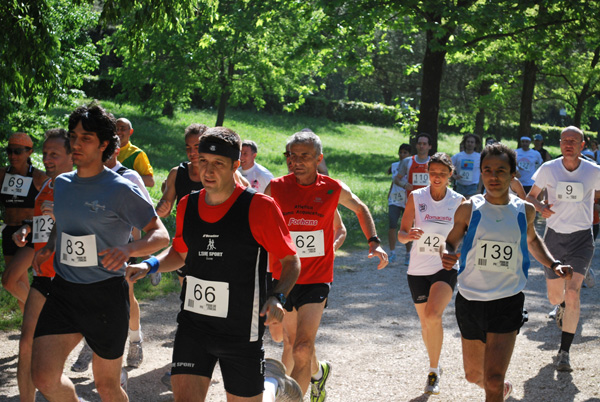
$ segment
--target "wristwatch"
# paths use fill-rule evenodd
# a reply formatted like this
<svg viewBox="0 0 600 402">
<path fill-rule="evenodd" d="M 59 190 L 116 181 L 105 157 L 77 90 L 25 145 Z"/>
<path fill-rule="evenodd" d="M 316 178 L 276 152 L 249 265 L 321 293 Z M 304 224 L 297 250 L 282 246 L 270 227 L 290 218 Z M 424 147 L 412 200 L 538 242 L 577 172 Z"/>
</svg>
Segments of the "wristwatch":
<svg viewBox="0 0 600 402">
<path fill-rule="evenodd" d="M 275 293 L 271 294 L 271 296 L 276 298 L 282 305 L 283 306 L 285 305 L 287 300 L 286 296 L 282 293 Z"/>
<path fill-rule="evenodd" d="M 558 265 L 561 265 L 561 261 L 557 260 L 556 260 L 550 265 L 550 269 L 554 270 Z"/>
<path fill-rule="evenodd" d="M 372 236 L 372 237 L 368 239 L 368 243 L 373 242 L 381 243 L 381 239 L 376 235 Z"/>
</svg>

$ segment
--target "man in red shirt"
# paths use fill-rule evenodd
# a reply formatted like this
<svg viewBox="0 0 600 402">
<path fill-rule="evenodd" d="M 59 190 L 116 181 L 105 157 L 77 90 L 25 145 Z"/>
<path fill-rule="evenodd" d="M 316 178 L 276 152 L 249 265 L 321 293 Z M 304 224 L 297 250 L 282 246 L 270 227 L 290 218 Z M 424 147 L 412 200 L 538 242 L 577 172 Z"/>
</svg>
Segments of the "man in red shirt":
<svg viewBox="0 0 600 402">
<path fill-rule="evenodd" d="M 381 247 L 374 223 L 368 208 L 344 183 L 318 173 L 317 168 L 323 157 L 321 139 L 312 132 L 303 131 L 295 134 L 289 139 L 286 149 L 290 151 L 290 169 L 293 173 L 272 180 L 264 193 L 272 195 L 279 205 L 301 260 L 302 269 L 300 275 L 285 304 L 287 312 L 283 320 L 284 340 L 284 362 L 305 394 L 312 377 L 311 401 L 323 401 L 326 396 L 324 386 L 332 365 L 326 362 L 318 363 L 314 358 L 314 344 L 317 332 L 333 278 L 334 246 L 334 218 L 338 204 L 345 206 L 356 214 L 369 245 L 369 258 L 379 257 L 378 269 L 384 268 L 388 262 L 387 254 Z M 283 268 L 276 258 L 270 258 L 270 268 L 276 282 L 280 277 Z M 285 358 L 292 355 L 293 359 Z"/>
<path fill-rule="evenodd" d="M 236 183 L 234 177 L 239 164 L 241 141 L 238 135 L 229 128 L 215 127 L 206 130 L 199 143 L 200 178 L 205 189 L 183 197 L 177 207 L 176 232 L 172 245 L 158 256 L 129 267 L 127 277 L 135 280 L 148 273 L 174 271 L 185 264 L 187 269 L 182 296 L 182 308 L 178 316 L 178 328 L 174 343 L 171 381 L 175 400 L 205 400 L 213 370 L 218 360 L 220 366 L 228 399 L 243 398 L 257 402 L 263 400 L 263 389 L 272 390 L 272 398 L 301 401 L 300 387 L 285 374 L 285 368 L 278 362 L 268 358 L 265 365 L 263 343 L 264 326 L 283 320 L 285 297 L 293 286 L 300 271 L 300 262 L 280 210 L 273 199 Z M 281 280 L 269 296 L 266 290 L 266 270 L 267 252 L 280 263 Z"/>
</svg>

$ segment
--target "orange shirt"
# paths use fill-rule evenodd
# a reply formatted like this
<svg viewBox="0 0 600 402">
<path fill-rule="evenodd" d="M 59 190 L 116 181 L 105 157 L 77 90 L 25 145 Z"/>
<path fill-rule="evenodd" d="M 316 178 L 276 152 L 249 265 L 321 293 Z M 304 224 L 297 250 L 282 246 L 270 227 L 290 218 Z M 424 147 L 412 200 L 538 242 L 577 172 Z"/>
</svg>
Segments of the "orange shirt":
<svg viewBox="0 0 600 402">
<path fill-rule="evenodd" d="M 316 180 L 313 184 L 306 186 L 299 185 L 294 175 L 290 174 L 271 181 L 271 195 L 280 206 L 285 222 L 289 229 L 301 261 L 301 272 L 296 284 L 329 283 L 333 281 L 333 265 L 335 256 L 333 246 L 333 222 L 341 191 L 341 185 L 338 181 L 318 173 Z M 269 258 L 270 269 L 275 279 L 279 279 L 282 266 L 276 258 Z"/>
<path fill-rule="evenodd" d="M 44 201 L 54 201 L 54 189 L 53 185 L 52 180 L 47 180 L 38 194 L 35 200 L 34 209 L 34 220 L 36 216 L 42 216 L 41 207 Z M 41 276 L 48 277 L 55 277 L 55 272 L 53 266 L 54 254 L 53 252 L 52 256 L 41 265 Z M 34 248 L 36 251 L 40 249 L 46 245 L 46 241 L 42 243 L 34 243 Z M 33 233 L 32 237 L 35 236 L 35 223 L 32 229 Z"/>
<path fill-rule="evenodd" d="M 429 184 L 428 173 L 428 167 L 429 157 L 427 158 L 427 162 L 423 163 L 418 163 L 416 160 L 416 155 L 413 155 L 411 160 L 410 165 L 407 176 L 408 176 L 408 183 L 413 184 L 413 190 L 407 192 L 407 198 L 411 192 L 417 189 L 425 187 Z M 422 175 L 427 175 L 427 184 L 421 185 L 415 185 L 414 182 L 415 178 L 418 177 L 423 181 L 424 177 L 426 177 Z"/>
</svg>

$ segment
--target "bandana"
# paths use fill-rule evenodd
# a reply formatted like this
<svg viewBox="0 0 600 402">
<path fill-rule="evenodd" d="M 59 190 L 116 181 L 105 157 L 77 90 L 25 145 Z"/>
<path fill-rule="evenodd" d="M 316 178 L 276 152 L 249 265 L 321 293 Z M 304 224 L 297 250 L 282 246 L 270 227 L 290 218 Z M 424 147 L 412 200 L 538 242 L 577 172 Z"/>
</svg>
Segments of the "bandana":
<svg viewBox="0 0 600 402">
<path fill-rule="evenodd" d="M 198 152 L 203 153 L 207 153 L 227 157 L 235 161 L 239 160 L 240 156 L 240 150 L 233 146 L 220 142 L 214 142 L 206 141 L 199 144 Z"/>
</svg>

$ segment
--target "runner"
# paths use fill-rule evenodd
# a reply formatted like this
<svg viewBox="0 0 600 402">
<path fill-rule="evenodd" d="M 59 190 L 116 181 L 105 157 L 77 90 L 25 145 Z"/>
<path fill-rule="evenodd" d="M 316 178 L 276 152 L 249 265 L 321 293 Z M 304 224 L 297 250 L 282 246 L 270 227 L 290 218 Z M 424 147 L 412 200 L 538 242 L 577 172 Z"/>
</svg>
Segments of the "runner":
<svg viewBox="0 0 600 402">
<path fill-rule="evenodd" d="M 54 180 L 59 174 L 72 171 L 73 165 L 68 134 L 65 129 L 51 129 L 46 132 L 43 147 L 43 161 L 49 180 L 45 182 L 35 200 L 34 212 L 32 225 L 25 224 L 13 234 L 13 240 L 18 247 L 25 247 L 31 240 L 35 250 L 41 249 L 45 244 L 54 222 L 52 211 L 53 203 Z M 19 357 L 17 375 L 20 397 L 20 402 L 35 401 L 35 389 L 31 377 L 31 357 L 34 331 L 40 312 L 45 302 L 54 273 L 53 263 L 50 259 L 41 266 L 41 275 L 34 275 L 25 306 L 19 344 Z"/>
<path fill-rule="evenodd" d="M 143 179 L 145 186 L 149 187 L 153 187 L 155 183 L 153 175 L 153 169 L 145 152 L 130 142 L 130 138 L 134 131 L 131 122 L 125 118 L 119 118 L 117 121 L 117 135 L 119 135 L 121 152 L 119 156 L 118 161 L 126 167 L 137 171 Z"/>
<path fill-rule="evenodd" d="M 140 319 L 140 311 L 139 304 L 135 296 L 133 283 L 129 283 L 129 299 L 130 307 L 129 330 L 128 336 L 129 340 L 129 347 L 127 357 L 127 366 L 139 368 L 143 360 L 143 349 L 142 345 L 143 341 L 142 337 Z M 148 202 L 152 204 L 152 200 L 146 188 L 140 175 L 134 170 L 124 167 L 117 159 L 120 148 L 117 146 L 112 156 L 105 162 L 105 166 L 120 175 L 137 185 L 140 191 Z M 71 367 L 71 371 L 78 372 L 86 372 L 93 357 L 93 352 L 89 345 L 84 341 L 84 345 L 79 354 L 77 359 Z M 141 232 L 134 228 L 132 231 L 132 240 L 137 240 L 141 238 Z M 131 261 L 136 262 L 134 257 Z"/>
<path fill-rule="evenodd" d="M 388 213 L 389 223 L 388 238 L 390 247 L 389 260 L 390 265 L 396 261 L 395 245 L 396 247 L 398 222 L 403 215 L 406 204 L 406 190 L 393 182 L 393 179 L 396 175 L 400 165 L 403 160 L 411 156 L 411 148 L 409 144 L 401 144 L 398 151 L 399 161 L 392 163 L 390 168 L 388 170 L 388 174 L 392 174 L 392 182 L 388 194 Z M 407 256 L 410 251 L 412 242 L 405 243 L 406 251 Z"/>
<path fill-rule="evenodd" d="M 479 167 L 480 157 L 480 153 L 476 150 L 481 148 L 481 143 L 478 136 L 474 134 L 465 134 L 460 145 L 465 149 L 452 157 L 452 162 L 456 169 L 453 176 L 456 181 L 456 191 L 468 198 L 473 195 L 480 193 L 479 185 L 480 179 L 480 171 Z"/>
<path fill-rule="evenodd" d="M 594 242 L 591 228 L 593 219 L 593 208 L 595 195 L 600 189 L 600 168 L 594 163 L 579 158 L 584 144 L 583 132 L 578 127 L 570 126 L 562 130 L 560 146 L 563 156 L 544 164 L 534 175 L 535 184 L 526 198 L 546 220 L 545 242 L 559 260 L 574 267 L 573 280 L 566 281 L 551 271 L 545 271 L 548 298 L 551 304 L 559 305 L 556 316 L 557 323 L 562 332 L 560 347 L 557 358 L 557 371 L 571 371 L 569 352 L 578 324 L 580 313 L 580 291 L 583 280 L 590 265 L 594 250 Z M 543 188 L 548 192 L 548 204 L 542 203 L 536 199 Z"/>
<path fill-rule="evenodd" d="M 414 190 L 429 185 L 429 177 L 427 172 L 429 157 L 429 153 L 432 147 L 432 141 L 430 135 L 425 133 L 421 133 L 417 135 L 416 144 L 417 155 L 404 159 L 400 165 L 398 172 L 394 177 L 393 182 L 400 187 L 405 189 L 407 196 Z M 405 259 L 405 265 L 408 267 L 410 259 L 410 253 L 407 253 Z"/>
<path fill-rule="evenodd" d="M 239 171 L 249 182 L 252 188 L 253 188 L 262 194 L 273 177 L 271 172 L 263 166 L 255 162 L 258 150 L 257 145 L 254 141 L 248 140 L 244 140 L 242 143 L 242 150 L 240 160 L 240 166 Z"/>
<path fill-rule="evenodd" d="M 4 225 L 2 231 L 2 248 L 5 265 L 5 269 L 2 275 L 2 286 L 17 299 L 20 310 L 24 313 L 24 307 L 30 288 L 27 270 L 31 265 L 34 252 L 31 238 L 25 247 L 18 248 L 11 239 L 13 234 L 22 226 L 24 221 L 31 222 L 33 216 L 35 199 L 47 178 L 44 172 L 32 166 L 30 157 L 33 152 L 33 143 L 30 137 L 24 133 L 14 133 L 9 137 L 8 144 L 6 148 L 9 164 L 7 168 L 0 168 L 0 182 L 3 186 L 0 190 L 0 202 L 4 208 Z"/>
<path fill-rule="evenodd" d="M 287 312 L 283 320 L 284 336 L 284 349 L 292 350 L 293 364 L 291 375 L 299 384 L 304 395 L 311 381 L 311 374 L 316 374 L 311 389 L 311 400 L 321 401 L 325 399 L 324 387 L 331 368 L 327 363 L 316 364 L 314 360 L 314 342 L 333 278 L 334 242 L 333 224 L 338 203 L 350 209 L 356 214 L 369 245 L 369 258 L 379 257 L 378 269 L 384 268 L 388 264 L 387 255 L 380 245 L 373 220 L 367 207 L 346 185 L 338 181 L 317 173 L 317 166 L 322 158 L 322 146 L 319 137 L 311 132 L 304 131 L 294 134 L 288 141 L 292 173 L 272 180 L 264 193 L 271 194 L 282 210 L 301 258 L 302 268 L 300 276 L 285 305 Z M 274 280 L 279 280 L 282 268 L 274 257 L 269 261 Z"/>
<path fill-rule="evenodd" d="M 520 174 L 519 179 L 522 184 L 526 193 L 529 193 L 534 181 L 533 182 L 532 176 L 536 171 L 544 162 L 539 152 L 534 149 L 530 149 L 531 141 L 531 137 L 523 136 L 520 140 L 520 148 L 516 149 L 518 170 Z"/>
<path fill-rule="evenodd" d="M 486 402 L 499 402 L 507 399 L 512 391 L 512 385 L 504 378 L 511 358 L 517 334 L 526 319 L 523 290 L 526 284 L 530 262 L 528 249 L 541 264 L 550 267 L 559 276 L 569 278 L 572 274 L 572 268 L 555 261 L 534 229 L 535 209 L 529 203 L 509 194 L 509 185 L 516 172 L 516 152 L 500 143 L 484 148 L 481 157 L 481 175 L 487 194 L 475 196 L 458 207 L 454 217 L 454 225 L 446 239 L 445 246 L 440 249 L 444 268 L 451 271 L 460 257 L 460 266 L 458 274 L 458 291 L 455 302 L 457 320 L 461 335 L 466 380 L 485 389 Z M 457 248 L 462 239 L 463 243 L 461 252 L 457 254 Z"/>
<path fill-rule="evenodd" d="M 430 179 L 430 185 L 412 192 L 408 199 L 406 208 L 398 235 L 398 240 L 405 244 L 410 241 L 417 242 L 413 248 L 407 276 L 414 304 L 421 323 L 422 334 L 429 358 L 429 368 L 425 393 L 436 395 L 440 393 L 439 383 L 441 374 L 439 362 L 443 339 L 442 314 L 452 297 L 457 275 L 457 265 L 450 270 L 443 269 L 439 252 L 439 248 L 452 228 L 455 210 L 465 201 L 465 197 L 447 187 L 454 168 L 450 159 L 446 154 L 438 152 L 430 158 L 428 171 Z"/>
<path fill-rule="evenodd" d="M 158 256 L 128 268 L 128 278 L 135 280 L 149 272 L 170 272 L 186 264 L 188 269 L 182 294 L 182 308 L 178 316 L 178 328 L 174 343 L 171 381 L 176 401 L 205 400 L 214 368 L 218 360 L 221 369 L 228 401 L 246 398 L 251 401 L 263 401 L 263 389 L 275 390 L 278 400 L 302 400 L 298 384 L 285 375 L 285 366 L 268 360 L 265 381 L 263 340 L 264 326 L 283 319 L 283 304 L 300 271 L 300 264 L 280 210 L 272 199 L 235 183 L 234 176 L 239 164 L 241 141 L 238 135 L 230 129 L 217 127 L 208 129 L 200 139 L 199 150 L 200 176 L 205 188 L 183 198 L 177 209 L 177 226 L 173 245 Z M 281 280 L 270 296 L 266 292 L 266 269 L 267 251 L 284 266 Z"/>
<path fill-rule="evenodd" d="M 121 386 L 122 358 L 128 331 L 129 309 L 128 286 L 124 276 L 126 263 L 130 257 L 147 255 L 167 245 L 169 240 L 167 230 L 157 216 L 152 205 L 146 201 L 136 185 L 104 167 L 103 163 L 114 151 L 118 143 L 114 117 L 98 105 L 78 107 L 69 118 L 69 133 L 73 161 L 78 170 L 60 175 L 55 181 L 54 206 L 55 224 L 47 244 L 35 254 L 34 269 L 40 274 L 40 266 L 57 250 L 53 261 L 56 274 L 36 327 L 33 344 L 32 375 L 34 384 L 49 401 L 78 401 L 73 383 L 63 372 L 65 362 L 69 354 L 84 336 L 94 352 L 92 364 L 96 388 L 101 399 L 107 401 L 128 401 L 127 395 Z M 128 243 L 133 226 L 146 232 L 142 239 Z"/>
</svg>

